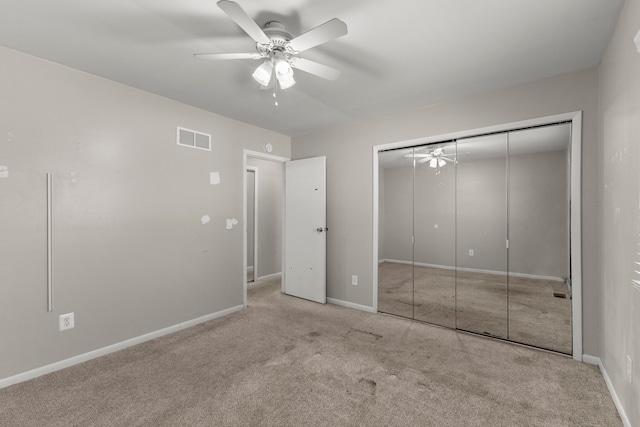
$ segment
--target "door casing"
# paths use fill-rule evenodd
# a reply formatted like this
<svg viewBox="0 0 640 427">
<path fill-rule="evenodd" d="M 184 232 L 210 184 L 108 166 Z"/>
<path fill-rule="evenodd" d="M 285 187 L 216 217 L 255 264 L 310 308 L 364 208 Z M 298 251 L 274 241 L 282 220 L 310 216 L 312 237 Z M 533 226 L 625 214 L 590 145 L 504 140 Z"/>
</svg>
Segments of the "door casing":
<svg viewBox="0 0 640 427">
<path fill-rule="evenodd" d="M 243 234 L 243 306 L 247 308 L 247 236 L 247 230 L 246 226 L 247 222 L 247 170 L 248 166 L 247 161 L 249 157 L 281 163 L 284 170 L 284 163 L 291 160 L 289 158 L 283 157 L 245 149 L 243 152 L 243 225 L 244 229 Z M 284 213 L 282 216 L 282 253 L 285 253 L 284 229 L 285 231 L 284 222 Z M 284 195 L 284 188 L 285 190 L 284 172 L 282 175 L 282 189 Z M 281 271 L 284 271 L 284 257 L 283 255 Z M 282 213 L 284 211 L 284 197 L 283 199 Z M 284 280 L 282 286 L 282 290 L 284 293 Z"/>
</svg>

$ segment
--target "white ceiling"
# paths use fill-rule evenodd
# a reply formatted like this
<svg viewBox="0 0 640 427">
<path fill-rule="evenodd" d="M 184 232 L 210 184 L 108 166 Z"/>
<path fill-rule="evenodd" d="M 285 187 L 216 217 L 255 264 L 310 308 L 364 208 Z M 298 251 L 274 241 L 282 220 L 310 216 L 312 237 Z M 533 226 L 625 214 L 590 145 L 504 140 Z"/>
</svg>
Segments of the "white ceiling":
<svg viewBox="0 0 640 427">
<path fill-rule="evenodd" d="M 305 52 L 301 56 L 342 70 L 341 76 L 333 83 L 297 70 L 295 86 L 279 93 L 279 106 L 275 107 L 270 91 L 261 90 L 250 74 L 261 63 L 255 60 L 209 61 L 194 60 L 192 53 L 254 52 L 256 44 L 210 0 L 0 0 L 0 45 L 21 51 L 135 87 L 251 124 L 293 136 L 512 85 L 587 68 L 598 64 L 615 25 L 623 0 L 275 0 L 268 1 L 236 0 L 259 25 L 272 20 L 282 21 L 295 36 L 336 16 L 347 24 L 349 32 L 346 36 Z"/>
<path fill-rule="evenodd" d="M 379 166 L 385 168 L 411 167 L 413 159 L 413 153 L 430 153 L 436 148 L 442 148 L 446 156 L 459 162 L 498 158 L 510 155 L 520 155 L 567 150 L 571 142 L 571 126 L 567 123 L 558 124 L 481 136 L 460 138 L 455 141 L 446 141 L 439 143 L 386 151 L 379 153 Z"/>
</svg>

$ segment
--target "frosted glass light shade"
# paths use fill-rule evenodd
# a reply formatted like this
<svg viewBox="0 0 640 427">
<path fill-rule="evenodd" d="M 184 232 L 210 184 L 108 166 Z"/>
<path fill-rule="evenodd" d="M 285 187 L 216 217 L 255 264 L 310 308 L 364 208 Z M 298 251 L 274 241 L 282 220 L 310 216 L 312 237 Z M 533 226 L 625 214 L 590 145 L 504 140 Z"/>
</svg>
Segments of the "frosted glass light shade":
<svg viewBox="0 0 640 427">
<path fill-rule="evenodd" d="M 254 71 L 253 76 L 254 79 L 263 86 L 268 86 L 272 76 L 273 67 L 270 61 L 266 60 Z"/>
<path fill-rule="evenodd" d="M 285 60 L 281 58 L 277 58 L 275 62 L 275 67 L 276 77 L 280 85 L 280 89 L 286 89 L 294 85 L 295 81 L 293 77 L 293 71 L 289 63 Z"/>
</svg>

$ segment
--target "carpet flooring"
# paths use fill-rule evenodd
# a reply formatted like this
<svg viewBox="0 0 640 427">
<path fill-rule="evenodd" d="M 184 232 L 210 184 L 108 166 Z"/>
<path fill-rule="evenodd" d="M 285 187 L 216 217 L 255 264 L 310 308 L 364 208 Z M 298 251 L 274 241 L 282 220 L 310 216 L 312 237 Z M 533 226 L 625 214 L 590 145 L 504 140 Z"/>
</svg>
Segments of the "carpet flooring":
<svg viewBox="0 0 640 427">
<path fill-rule="evenodd" d="M 379 264 L 379 311 L 448 327 L 469 331 L 568 354 L 572 353 L 571 301 L 565 282 L 515 277 L 508 277 L 492 274 L 451 270 L 389 262 Z M 558 298 L 555 294 L 562 295 L 566 298 Z"/>
<path fill-rule="evenodd" d="M 250 284 L 247 309 L 50 374 L 0 390 L 0 426 L 406 426 L 622 426 L 602 376 L 597 367 L 574 361 L 568 357 L 381 314 L 372 314 L 333 305 L 321 305 L 281 294 L 279 279 Z"/>
</svg>

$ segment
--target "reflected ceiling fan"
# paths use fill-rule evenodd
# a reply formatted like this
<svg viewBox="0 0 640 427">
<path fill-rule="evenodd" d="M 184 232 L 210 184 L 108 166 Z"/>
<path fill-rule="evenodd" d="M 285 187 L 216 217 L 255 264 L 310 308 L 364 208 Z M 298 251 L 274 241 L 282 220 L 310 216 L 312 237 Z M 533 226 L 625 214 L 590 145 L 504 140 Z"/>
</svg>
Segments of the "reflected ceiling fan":
<svg viewBox="0 0 640 427">
<path fill-rule="evenodd" d="M 447 162 L 451 162 L 455 164 L 456 160 L 445 153 L 445 147 L 434 148 L 431 152 L 423 153 L 418 153 L 416 152 L 407 154 L 403 157 L 407 157 L 415 159 L 419 163 L 424 163 L 429 162 L 429 167 L 437 169 L 436 173 L 439 173 L 439 169 L 447 164 Z"/>
<path fill-rule="evenodd" d="M 262 29 L 235 1 L 221 0 L 216 4 L 256 42 L 256 52 L 242 53 L 202 53 L 193 55 L 196 59 L 212 60 L 258 59 L 263 61 L 261 65 L 257 67 L 253 74 L 253 78 L 263 87 L 269 87 L 274 75 L 277 82 L 273 88 L 287 89 L 295 84 L 293 69 L 297 69 L 328 80 L 336 80 L 340 74 L 340 70 L 297 56 L 302 52 L 340 37 L 347 34 L 347 25 L 336 17 L 296 37 L 291 34 L 282 23 L 275 21 L 267 22 Z"/>
</svg>

